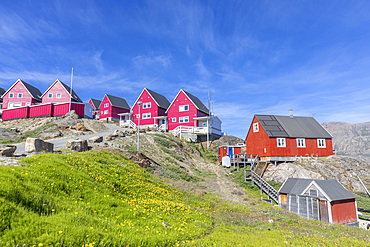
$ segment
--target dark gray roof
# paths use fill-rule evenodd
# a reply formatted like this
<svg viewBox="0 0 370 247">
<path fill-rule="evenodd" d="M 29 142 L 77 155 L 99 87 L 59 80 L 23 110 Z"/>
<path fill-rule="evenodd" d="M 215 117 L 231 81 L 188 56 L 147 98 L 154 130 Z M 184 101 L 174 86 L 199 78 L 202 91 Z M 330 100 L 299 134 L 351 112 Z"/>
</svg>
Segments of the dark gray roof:
<svg viewBox="0 0 370 247">
<path fill-rule="evenodd" d="M 21 81 L 26 88 L 30 93 L 33 98 L 39 101 L 42 101 L 41 97 L 42 93 L 41 94 L 40 90 L 25 82 L 21 80 Z"/>
<path fill-rule="evenodd" d="M 72 88 L 72 96 L 71 94 L 72 99 L 73 99 L 78 102 L 81 102 L 82 104 L 82 101 L 79 97 Z M 71 92 L 71 88 L 65 84 L 63 82 L 59 81 L 62 85 L 68 92 L 69 93 Z"/>
<path fill-rule="evenodd" d="M 183 91 L 190 99 L 195 105 L 197 108 L 199 110 L 207 114 L 209 114 L 209 111 L 207 107 L 195 96 L 183 90 Z"/>
<path fill-rule="evenodd" d="M 153 91 L 146 88 L 146 89 L 156 102 L 157 102 L 158 106 L 164 109 L 167 109 L 169 107 L 170 103 L 165 96 L 164 96 Z"/>
<path fill-rule="evenodd" d="M 112 105 L 113 106 L 129 109 L 130 109 L 130 107 L 126 101 L 125 99 L 118 97 L 106 94 L 106 95 L 108 98 Z"/>
<path fill-rule="evenodd" d="M 96 109 L 94 110 L 98 110 L 101 103 L 101 101 L 96 99 L 90 98 L 92 99 L 90 99 L 92 103 L 94 108 Z"/>
<path fill-rule="evenodd" d="M 289 194 L 298 195 L 302 194 L 307 187 L 314 181 L 324 192 L 329 198 L 326 198 L 332 201 L 339 200 L 356 198 L 356 196 L 343 187 L 338 181 L 334 179 L 328 180 L 305 179 L 298 178 L 288 178 L 278 192 L 284 194 Z"/>
<path fill-rule="evenodd" d="M 264 115 L 255 115 L 255 116 L 269 137 L 279 137 L 302 138 L 332 138 L 332 136 L 317 122 L 315 118 L 311 117 L 305 117 L 295 116 L 292 118 L 288 116 Z"/>
<path fill-rule="evenodd" d="M 5 89 L 1 88 L 0 89 L 0 102 L 2 102 L 3 101 L 2 96 L 6 91 Z"/>
</svg>

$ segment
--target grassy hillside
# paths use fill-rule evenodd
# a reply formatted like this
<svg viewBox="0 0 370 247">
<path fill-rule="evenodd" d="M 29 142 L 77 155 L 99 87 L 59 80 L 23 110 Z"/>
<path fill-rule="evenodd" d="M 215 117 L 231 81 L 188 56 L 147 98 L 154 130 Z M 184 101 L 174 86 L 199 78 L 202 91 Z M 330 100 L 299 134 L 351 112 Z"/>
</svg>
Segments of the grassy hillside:
<svg viewBox="0 0 370 247">
<path fill-rule="evenodd" d="M 42 154 L 24 159 L 25 164 L 21 166 L 0 166 L 0 246 L 277 246 L 286 245 L 309 246 L 368 246 L 370 239 L 370 232 L 340 225 L 332 225 L 302 219 L 292 214 L 260 201 L 251 189 L 239 189 L 230 192 L 244 202 L 245 206 L 231 204 L 215 195 L 215 192 L 205 190 L 208 179 L 215 181 L 221 177 L 211 176 L 203 181 L 191 179 L 185 183 L 203 183 L 202 193 L 196 190 L 188 192 L 167 185 L 144 169 L 134 164 L 118 152 L 100 151 L 66 154 Z"/>
</svg>

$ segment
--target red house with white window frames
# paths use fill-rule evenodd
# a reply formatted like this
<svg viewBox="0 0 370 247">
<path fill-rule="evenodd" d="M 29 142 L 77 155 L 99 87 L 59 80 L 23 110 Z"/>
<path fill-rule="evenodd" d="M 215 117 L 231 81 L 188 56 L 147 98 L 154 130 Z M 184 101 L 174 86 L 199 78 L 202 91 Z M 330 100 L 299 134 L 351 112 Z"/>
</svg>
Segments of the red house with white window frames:
<svg viewBox="0 0 370 247">
<path fill-rule="evenodd" d="M 40 90 L 25 82 L 19 79 L 1 96 L 3 100 L 3 109 L 8 109 L 25 106 L 30 106 L 36 104 L 40 104 L 42 100 L 41 99 L 41 94 Z"/>
<path fill-rule="evenodd" d="M 255 115 L 246 138 L 246 149 L 247 153 L 256 154 L 263 160 L 279 160 L 278 157 L 309 156 L 328 156 L 333 155 L 332 136 L 312 117 L 304 117 L 294 116 L 292 114 L 289 116 L 265 115 Z"/>
<path fill-rule="evenodd" d="M 106 120 L 118 122 L 120 118 L 121 117 L 117 114 L 124 113 L 129 113 L 130 111 L 130 106 L 129 106 L 124 98 L 122 98 L 106 94 L 105 95 L 102 100 L 99 107 L 99 119 L 102 120 Z"/>
<path fill-rule="evenodd" d="M 209 110 L 198 98 L 191 94 L 181 89 L 176 96 L 168 108 L 166 112 L 168 117 L 168 129 L 173 130 L 179 126 L 183 126 L 198 127 L 198 121 L 194 118 L 209 116 Z"/>
<path fill-rule="evenodd" d="M 58 104 L 56 103 L 75 102 L 82 103 L 82 101 L 75 92 L 73 89 L 71 93 L 71 88 L 62 82 L 58 79 L 41 95 L 43 105 L 44 104 L 49 103 L 53 103 Z"/>
<path fill-rule="evenodd" d="M 132 107 L 133 118 L 133 122 L 138 126 L 139 107 L 137 103 L 140 101 L 142 104 L 140 110 L 140 116 L 141 114 L 140 122 L 140 126 L 152 127 L 153 126 L 161 126 L 162 124 L 167 125 L 167 116 L 166 111 L 170 104 L 166 97 L 151 90 L 144 88 L 143 90 L 135 102 Z"/>
</svg>

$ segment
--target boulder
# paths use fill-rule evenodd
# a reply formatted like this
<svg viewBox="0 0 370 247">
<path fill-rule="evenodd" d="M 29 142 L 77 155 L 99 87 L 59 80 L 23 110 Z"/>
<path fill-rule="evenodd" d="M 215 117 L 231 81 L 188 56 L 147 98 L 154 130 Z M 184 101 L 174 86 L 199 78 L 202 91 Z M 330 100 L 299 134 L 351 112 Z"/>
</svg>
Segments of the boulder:
<svg viewBox="0 0 370 247">
<path fill-rule="evenodd" d="M 116 135 L 118 137 L 125 137 L 125 133 L 123 131 L 119 130 L 115 130 L 113 134 L 114 135 Z"/>
<path fill-rule="evenodd" d="M 0 155 L 3 156 L 11 157 L 14 155 L 14 151 L 15 152 L 17 147 L 14 145 L 0 145 Z"/>
<path fill-rule="evenodd" d="M 10 131 L 17 133 L 21 131 L 17 128 L 12 128 L 11 127 Z"/>
<path fill-rule="evenodd" d="M 131 135 L 136 133 L 136 130 L 132 129 L 128 129 L 126 130 L 125 131 L 125 135 Z"/>
<path fill-rule="evenodd" d="M 78 123 L 74 128 L 78 131 L 86 131 L 87 130 L 83 123 Z"/>
<path fill-rule="evenodd" d="M 108 141 L 116 139 L 118 136 L 115 134 L 108 134 L 105 136 L 105 140 Z"/>
<path fill-rule="evenodd" d="M 72 141 L 79 140 L 77 139 L 71 139 L 66 141 L 66 146 L 67 148 L 71 148 L 71 145 Z"/>
<path fill-rule="evenodd" d="M 54 144 L 49 142 L 46 142 L 40 139 L 36 138 L 28 138 L 26 139 L 25 148 L 25 152 L 29 153 L 34 152 L 39 152 L 44 151 L 49 152 L 53 152 Z"/>
<path fill-rule="evenodd" d="M 94 136 L 96 137 L 92 137 L 88 139 L 88 143 L 99 143 L 103 141 L 103 136 Z"/>
<path fill-rule="evenodd" d="M 71 140 L 70 144 L 70 148 L 71 150 L 79 152 L 88 151 L 88 144 L 87 140 L 83 140 L 77 139 L 79 140 Z"/>
</svg>

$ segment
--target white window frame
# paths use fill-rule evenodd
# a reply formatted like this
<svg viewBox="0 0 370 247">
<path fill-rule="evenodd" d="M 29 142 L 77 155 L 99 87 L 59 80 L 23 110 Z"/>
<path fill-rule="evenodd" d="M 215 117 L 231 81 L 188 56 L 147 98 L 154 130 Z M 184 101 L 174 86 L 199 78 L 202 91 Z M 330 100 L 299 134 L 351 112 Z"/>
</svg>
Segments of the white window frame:
<svg viewBox="0 0 370 247">
<path fill-rule="evenodd" d="M 183 117 L 179 117 L 179 123 L 188 123 L 189 121 L 189 116 L 185 116 Z"/>
<path fill-rule="evenodd" d="M 104 114 L 109 114 L 109 112 L 110 111 L 106 110 L 105 109 Z"/>
<path fill-rule="evenodd" d="M 254 123 L 253 124 L 253 133 L 259 132 L 259 126 L 258 122 Z"/>
<path fill-rule="evenodd" d="M 179 112 L 189 111 L 189 105 L 180 105 L 179 108 Z"/>
<path fill-rule="evenodd" d="M 9 98 L 14 98 L 14 93 L 9 93 Z"/>
<path fill-rule="evenodd" d="M 324 139 L 317 139 L 317 142 L 318 148 L 326 148 L 326 140 Z"/>
<path fill-rule="evenodd" d="M 48 93 L 48 98 L 53 98 L 53 94 L 52 93 Z"/>
<path fill-rule="evenodd" d="M 142 119 L 150 119 L 151 117 L 151 113 L 143 113 L 142 115 Z"/>
<path fill-rule="evenodd" d="M 305 138 L 298 138 L 296 139 L 297 143 L 297 147 L 300 148 L 305 148 L 306 147 L 305 142 Z"/>
<path fill-rule="evenodd" d="M 143 109 L 151 108 L 151 102 L 146 102 L 148 103 L 143 103 Z"/>
<path fill-rule="evenodd" d="M 101 114 L 104 114 L 103 110 L 102 112 L 101 110 Z"/>
<path fill-rule="evenodd" d="M 175 123 L 177 119 L 175 118 L 177 117 L 172 117 L 172 122 Z"/>
<path fill-rule="evenodd" d="M 17 98 L 23 98 L 23 93 L 18 93 Z"/>
<path fill-rule="evenodd" d="M 105 103 L 104 106 L 104 108 L 109 107 L 109 103 Z"/>
<path fill-rule="evenodd" d="M 136 118 L 139 119 L 140 119 L 140 114 L 136 114 Z"/>
<path fill-rule="evenodd" d="M 277 141 L 277 147 L 286 147 L 286 138 L 278 138 L 276 139 Z"/>
<path fill-rule="evenodd" d="M 61 93 L 57 93 L 56 96 L 56 98 L 61 98 Z"/>
</svg>

